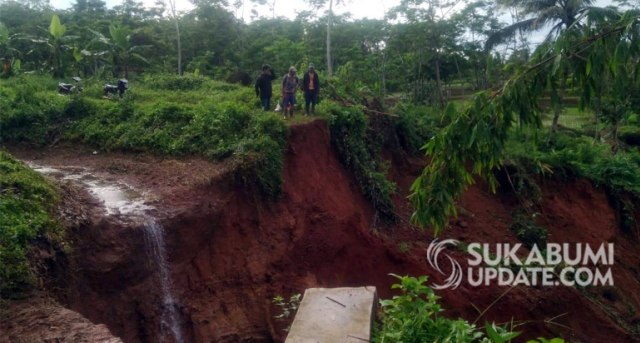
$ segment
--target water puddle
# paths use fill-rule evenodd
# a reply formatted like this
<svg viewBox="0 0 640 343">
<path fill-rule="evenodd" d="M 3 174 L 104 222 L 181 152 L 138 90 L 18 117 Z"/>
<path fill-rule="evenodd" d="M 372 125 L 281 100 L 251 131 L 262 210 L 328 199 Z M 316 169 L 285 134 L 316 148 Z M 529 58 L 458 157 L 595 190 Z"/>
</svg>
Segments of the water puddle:
<svg viewBox="0 0 640 343">
<path fill-rule="evenodd" d="M 28 163 L 29 166 L 36 171 L 62 180 L 71 180 L 76 181 L 81 184 L 96 198 L 102 202 L 108 215 L 117 215 L 142 216 L 145 212 L 153 209 L 153 207 L 147 204 L 144 194 L 136 190 L 132 187 L 122 182 L 114 181 L 108 181 L 101 179 L 84 168 L 80 167 L 66 167 L 62 169 L 55 168 Z"/>
</svg>

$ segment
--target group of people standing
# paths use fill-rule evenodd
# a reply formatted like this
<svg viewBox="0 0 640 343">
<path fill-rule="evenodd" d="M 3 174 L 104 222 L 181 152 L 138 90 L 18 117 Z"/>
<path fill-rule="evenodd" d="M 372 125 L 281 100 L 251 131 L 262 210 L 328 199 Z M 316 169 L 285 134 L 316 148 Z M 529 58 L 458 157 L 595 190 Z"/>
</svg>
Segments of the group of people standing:
<svg viewBox="0 0 640 343">
<path fill-rule="evenodd" d="M 305 112 L 307 115 L 315 113 L 315 106 L 316 106 L 320 89 L 318 75 L 315 70 L 313 63 L 311 63 L 308 68 L 303 77 L 302 84 L 297 76 L 295 67 L 290 67 L 287 74 L 282 78 L 282 90 L 281 95 L 282 101 L 281 105 L 284 111 L 284 117 L 293 117 L 296 101 L 296 93 L 298 89 L 302 90 L 305 100 Z M 267 65 L 263 65 L 261 74 L 258 78 L 255 84 L 256 95 L 260 97 L 262 108 L 266 111 L 270 110 L 272 93 L 272 82 L 275 78 L 273 70 Z"/>
</svg>

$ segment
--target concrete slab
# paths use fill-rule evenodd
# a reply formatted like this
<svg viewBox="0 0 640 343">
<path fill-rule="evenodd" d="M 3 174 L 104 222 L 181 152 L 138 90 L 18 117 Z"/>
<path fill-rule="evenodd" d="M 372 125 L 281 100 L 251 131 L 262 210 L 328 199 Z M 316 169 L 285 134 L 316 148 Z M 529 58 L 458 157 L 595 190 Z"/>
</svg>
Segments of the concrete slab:
<svg viewBox="0 0 640 343">
<path fill-rule="evenodd" d="M 284 343 L 356 343 L 369 342 L 371 338 L 371 328 L 376 302 L 376 289 L 373 285 L 355 288 L 311 288 L 306 290 L 287 337 Z"/>
</svg>

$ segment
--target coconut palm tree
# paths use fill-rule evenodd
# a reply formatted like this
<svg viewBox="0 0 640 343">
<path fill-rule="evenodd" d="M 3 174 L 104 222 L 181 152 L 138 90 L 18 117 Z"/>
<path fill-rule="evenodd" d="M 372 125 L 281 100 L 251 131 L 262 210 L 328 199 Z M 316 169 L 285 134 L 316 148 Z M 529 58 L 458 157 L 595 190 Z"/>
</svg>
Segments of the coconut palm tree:
<svg viewBox="0 0 640 343">
<path fill-rule="evenodd" d="M 594 9 L 600 9 L 591 6 L 595 0 L 501 0 L 500 4 L 507 7 L 514 7 L 518 9 L 520 14 L 528 18 L 507 26 L 499 30 L 490 36 L 487 41 L 485 47 L 489 49 L 498 44 L 513 36 L 520 31 L 529 32 L 537 30 L 549 25 L 553 25 L 547 35 L 547 37 L 557 36 L 563 29 L 579 26 L 579 19 L 588 11 Z"/>
<path fill-rule="evenodd" d="M 555 39 L 563 30 L 578 30 L 582 28 L 582 18 L 589 14 L 598 14 L 603 17 L 611 14 L 615 15 L 615 10 L 606 8 L 593 7 L 594 0 L 499 0 L 502 5 L 517 8 L 523 16 L 529 18 L 505 27 L 499 30 L 490 36 L 485 44 L 485 49 L 487 50 L 513 36 L 518 32 L 531 32 L 542 28 L 548 25 L 552 25 L 545 40 Z M 557 86 L 553 88 L 553 110 L 554 114 L 551 127 L 552 132 L 557 131 L 559 117 L 561 112 L 568 67 L 563 64 Z"/>
</svg>

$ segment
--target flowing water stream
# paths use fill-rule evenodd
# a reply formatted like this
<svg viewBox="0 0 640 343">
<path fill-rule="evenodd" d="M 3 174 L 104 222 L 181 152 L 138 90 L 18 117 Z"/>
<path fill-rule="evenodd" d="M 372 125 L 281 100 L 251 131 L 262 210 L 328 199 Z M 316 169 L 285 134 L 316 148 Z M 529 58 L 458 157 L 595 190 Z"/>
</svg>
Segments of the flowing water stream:
<svg viewBox="0 0 640 343">
<path fill-rule="evenodd" d="M 170 333 L 176 343 L 183 343 L 182 334 L 178 319 L 178 314 L 176 310 L 176 301 L 173 295 L 173 288 L 168 266 L 163 227 L 153 218 L 147 218 L 144 225 L 145 243 L 153 264 L 158 272 L 163 299 L 161 321 L 160 325 L 161 339 L 162 343 L 167 338 Z"/>
<path fill-rule="evenodd" d="M 173 285 L 168 265 L 166 246 L 163 227 L 149 212 L 155 208 L 149 205 L 143 194 L 132 187 L 122 182 L 104 180 L 93 174 L 85 168 L 77 167 L 70 167 L 54 168 L 28 163 L 31 168 L 41 173 L 63 180 L 73 180 L 85 188 L 103 204 L 107 215 L 119 215 L 134 219 L 141 219 L 143 223 L 144 238 L 150 264 L 156 272 L 160 285 L 161 295 L 160 342 L 169 342 L 182 343 L 184 340 L 179 322 L 179 316 L 177 309 L 179 303 L 173 294 Z"/>
</svg>

